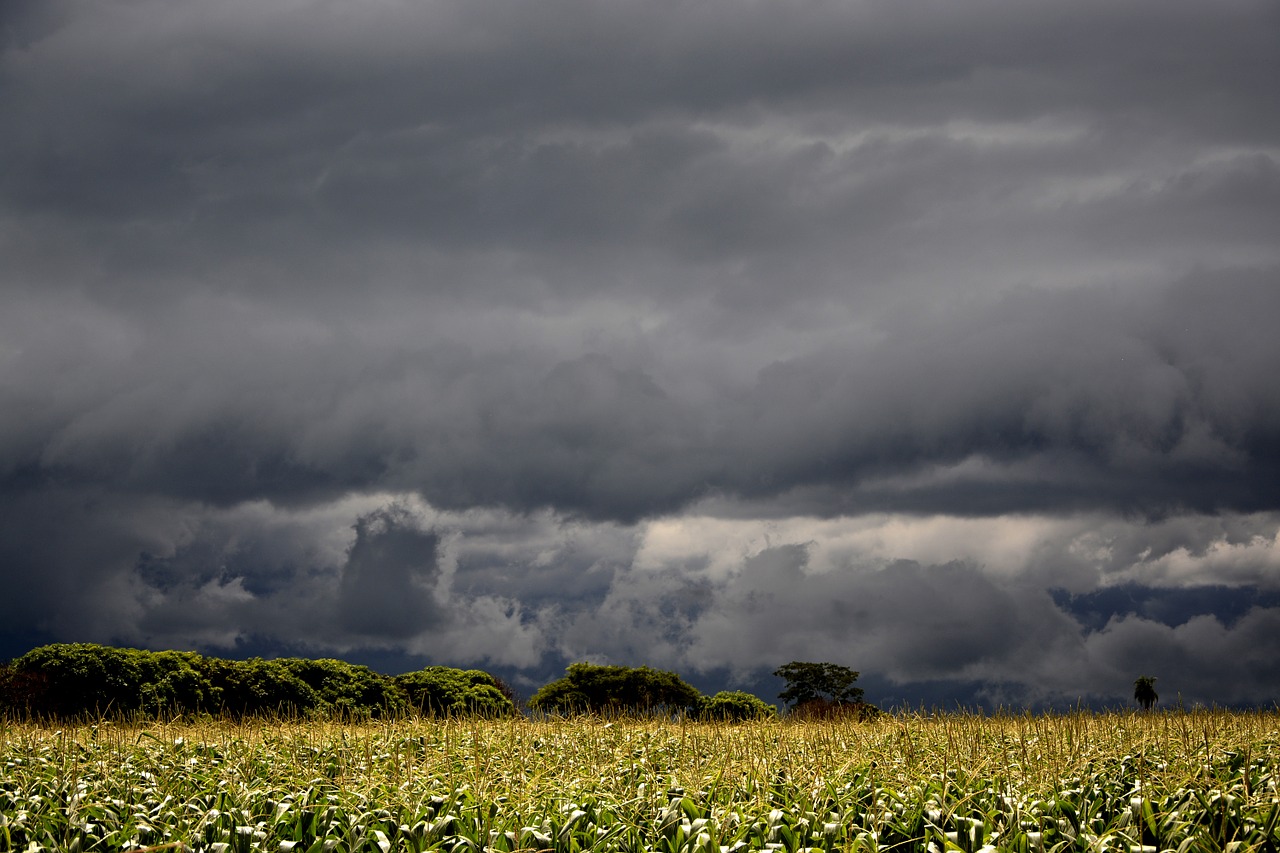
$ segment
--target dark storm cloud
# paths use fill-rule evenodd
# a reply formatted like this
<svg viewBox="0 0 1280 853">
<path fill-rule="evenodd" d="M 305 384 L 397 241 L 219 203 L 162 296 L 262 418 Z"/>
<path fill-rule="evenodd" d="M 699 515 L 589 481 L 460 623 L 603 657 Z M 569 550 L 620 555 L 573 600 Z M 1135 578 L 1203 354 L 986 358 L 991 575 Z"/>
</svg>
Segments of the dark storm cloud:
<svg viewBox="0 0 1280 853">
<path fill-rule="evenodd" d="M 762 372 L 751 401 L 756 472 L 779 474 L 758 487 L 774 494 L 790 486 L 814 488 L 818 497 L 807 510 L 893 508 L 980 513 L 1102 505 L 1156 513 L 1177 509 L 1272 509 L 1278 496 L 1273 486 L 1280 415 L 1268 376 L 1280 360 L 1272 329 L 1280 304 L 1275 270 L 1236 275 L 1196 277 L 1158 294 L 1135 299 L 1110 292 L 1015 296 L 977 314 L 957 313 L 938 326 L 907 324 L 883 344 L 862 351 L 823 353 L 771 366 Z M 945 467 L 976 456 L 985 460 L 982 466 L 930 472 L 930 465 Z M 865 489 L 845 488 L 865 478 Z"/>
<path fill-rule="evenodd" d="M 360 650 L 372 655 L 394 650 L 405 656 L 524 664 L 539 653 L 539 639 L 521 635 L 523 617 L 537 614 L 537 598 L 528 584 L 494 588 L 467 582 L 457 594 L 452 587 L 459 555 L 448 552 L 442 534 L 422 513 L 400 502 L 360 499 L 318 510 L 283 512 L 262 503 L 225 510 L 194 507 L 168 507 L 171 542 L 152 542 L 155 553 L 145 553 L 131 566 L 123 556 L 103 555 L 98 574 L 110 579 L 92 602 L 65 601 L 61 608 L 69 613 L 95 607 L 103 615 L 84 632 L 100 640 L 151 645 L 211 648 L 224 653 L 261 647 L 305 653 Z M 481 537 L 481 550 L 498 548 L 499 531 L 481 527 L 492 535 Z M 522 556 L 527 559 L 531 533 L 526 524 Z M 448 535 L 457 538 L 456 520 Z M 528 607 L 512 594 L 529 599 Z"/>
<path fill-rule="evenodd" d="M 1103 629 L 1113 619 L 1133 614 L 1174 628 L 1197 616 L 1211 615 L 1229 629 L 1233 628 L 1239 619 L 1257 607 L 1266 608 L 1280 607 L 1280 594 L 1251 587 L 1204 586 L 1168 589 L 1142 587 L 1132 583 L 1099 589 L 1084 595 L 1057 594 L 1054 600 L 1085 626 L 1096 630 Z"/>
<path fill-rule="evenodd" d="M 0 580 L 20 597 L 8 635 L 229 648 L 325 649 L 532 668 L 580 655 L 746 673 L 777 664 L 770 655 L 832 656 L 861 637 L 883 683 L 988 684 L 1041 700 L 1132 678 L 1130 655 L 1154 648 L 1196 681 L 1187 695 L 1258 698 L 1213 670 L 1212 654 L 1231 658 L 1230 678 L 1267 677 L 1262 657 L 1245 652 L 1273 620 L 1275 510 L 1280 508 L 1280 334 L 1280 113 L 1274 106 L 1280 15 L 1272 2 L 834 2 L 302 4 L 25 1 L 0 8 Z M 747 548 L 688 540 L 653 559 L 655 531 L 708 515 L 749 524 L 909 525 L 934 516 L 1023 531 L 1016 559 L 991 556 L 951 527 L 931 551 L 858 541 L 838 560 L 798 532 Z M 910 604 L 922 601 L 947 614 L 913 622 Z M 1189 590 L 1232 589 L 1193 607 Z M 783 630 L 741 637 L 758 618 Z M 1132 606 L 1116 604 L 1117 588 L 1140 590 Z M 1054 528 L 1086 517 L 1093 533 Z"/>
<path fill-rule="evenodd" d="M 555 287 L 568 286 L 573 265 L 553 258 L 592 245 L 637 249 L 736 257 L 798 242 L 834 252 L 841 238 L 858 240 L 868 223 L 917 223 L 926 209 L 974 196 L 974 183 L 995 194 L 1026 186 L 1028 171 L 1070 180 L 1138 162 L 1178 163 L 1187 145 L 1274 146 L 1276 122 L 1265 81 L 1275 78 L 1274 9 L 1263 2 L 1209 10 L 1194 4 L 923 4 L 911 10 L 882 3 L 607 6 L 572 2 L 535 7 L 501 3 L 368 4 L 357 13 L 319 5 L 294 12 L 263 4 L 50 4 L 57 26 L 29 27 L 4 53 L 6 201 L 78 228 L 74 245 L 104 255 L 128 273 L 191 271 L 192 254 L 269 289 L 315 288 L 276 273 L 310 253 L 364 258 L 394 244 L 522 250 L 553 266 Z M 953 121 L 1033 126 L 1041 119 L 1087 135 L 1066 154 L 1052 144 L 1023 152 L 999 139 L 955 144 Z M 769 150 L 783 131 L 812 138 L 781 155 Z M 56 228 L 34 238 L 64 239 Z"/>
<path fill-rule="evenodd" d="M 439 579 L 438 536 L 420 531 L 408 523 L 411 517 L 404 509 L 392 507 L 362 518 L 357 522 L 356 533 L 338 588 L 339 604 L 337 611 L 340 625 L 361 635 L 401 640 L 433 626 L 445 617 L 433 591 Z"/>
<path fill-rule="evenodd" d="M 893 509 L 973 513 L 1108 507 L 1150 513 L 1274 508 L 1280 408 L 1271 388 L 1280 353 L 1272 317 L 1280 316 L 1280 289 L 1268 272 L 1199 276 L 1170 288 L 1128 296 L 1105 290 L 1018 295 L 938 320 L 905 320 L 877 343 L 827 349 L 769 365 L 747 386 L 726 385 L 692 397 L 661 353 L 637 367 L 596 352 L 561 361 L 546 350 L 497 355 L 433 346 L 393 353 L 367 340 L 337 340 L 295 350 L 270 339 L 271 318 L 248 319 L 241 330 L 209 310 L 205 322 L 231 332 L 230 350 L 200 342 L 198 327 L 189 343 L 141 329 L 120 355 L 76 366 L 67 387 L 45 387 L 65 356 L 39 339 L 13 361 L 12 396 L 34 402 L 7 426 L 3 459 L 15 497 L 42 482 L 110 483 L 117 489 L 225 504 L 260 498 L 283 501 L 330 499 L 353 489 L 413 489 L 438 506 L 503 505 L 519 509 L 551 507 L 596 517 L 632 519 L 719 494 L 739 495 L 817 514 Z M 88 353 L 111 342 L 76 343 Z"/>
</svg>

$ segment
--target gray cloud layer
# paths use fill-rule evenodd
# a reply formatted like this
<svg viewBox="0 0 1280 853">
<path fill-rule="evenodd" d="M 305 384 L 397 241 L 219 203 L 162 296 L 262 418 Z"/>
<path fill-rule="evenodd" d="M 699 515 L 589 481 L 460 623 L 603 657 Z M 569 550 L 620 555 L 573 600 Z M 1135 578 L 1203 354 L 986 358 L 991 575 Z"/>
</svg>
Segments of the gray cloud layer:
<svg viewBox="0 0 1280 853">
<path fill-rule="evenodd" d="M 0 29 L 0 573 L 23 602 L 8 644 L 41 636 L 231 647 L 249 635 L 312 648 L 383 648 L 533 669 L 560 657 L 604 656 L 738 673 L 859 648 L 857 665 L 892 679 L 1022 684 L 1031 700 L 1089 692 L 1090 678 L 1124 682 L 1140 657 L 1187 674 L 1190 696 L 1257 701 L 1268 678 L 1274 558 L 1259 550 L 1249 567 L 1213 561 L 1214 548 L 1274 541 L 1279 503 L 1280 122 L 1271 82 L 1280 78 L 1280 16 L 1274 4 L 926 2 L 784 3 L 186 3 L 7 3 Z M 695 540 L 643 573 L 635 564 L 659 519 L 857 525 L 887 518 L 1021 519 L 1040 544 L 998 575 L 960 539 L 927 556 L 852 549 L 837 569 L 813 571 L 804 537 L 753 547 L 708 576 L 717 550 Z M 1255 604 L 1245 614 L 1117 612 L 1100 627 L 1072 608 L 1120 586 L 1237 589 Z M 1116 567 L 1082 569 L 1070 546 L 1038 525 L 1084 518 L 1127 543 Z M 812 631 L 742 633 L 769 600 L 771 625 L 811 617 Z M 906 630 L 918 600 L 949 606 L 958 615 Z"/>
</svg>

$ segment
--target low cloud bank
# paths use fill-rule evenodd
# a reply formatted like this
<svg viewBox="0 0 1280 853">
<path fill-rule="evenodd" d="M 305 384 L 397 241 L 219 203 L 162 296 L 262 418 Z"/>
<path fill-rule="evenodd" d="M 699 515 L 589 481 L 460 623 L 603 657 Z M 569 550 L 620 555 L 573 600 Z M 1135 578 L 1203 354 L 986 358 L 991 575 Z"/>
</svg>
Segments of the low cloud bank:
<svg viewBox="0 0 1280 853">
<path fill-rule="evenodd" d="M 799 517 L 763 522 L 690 515 L 631 525 L 497 511 L 442 512 L 411 496 L 372 495 L 299 511 L 258 502 L 224 509 L 177 504 L 155 514 L 149 551 L 140 557 L 121 547 L 116 560 L 97 563 L 96 584 L 62 599 L 53 614 L 30 613 L 16 620 L 28 628 L 95 641 L 225 652 L 270 647 L 375 660 L 380 654 L 464 666 L 491 666 L 534 683 L 571 660 L 653 665 L 730 685 L 753 684 L 790 659 L 833 660 L 857 668 L 886 695 L 910 703 L 948 684 L 972 701 L 995 705 L 1068 705 L 1078 701 L 1124 701 L 1136 674 L 1157 674 L 1163 691 L 1188 703 L 1268 703 L 1280 658 L 1280 518 L 1273 514 L 1220 517 L 1190 515 L 1143 523 L 1095 516 L 921 517 L 886 514 L 830 519 Z M 1223 563 L 1232 566 L 1231 586 L 1224 586 Z"/>
</svg>

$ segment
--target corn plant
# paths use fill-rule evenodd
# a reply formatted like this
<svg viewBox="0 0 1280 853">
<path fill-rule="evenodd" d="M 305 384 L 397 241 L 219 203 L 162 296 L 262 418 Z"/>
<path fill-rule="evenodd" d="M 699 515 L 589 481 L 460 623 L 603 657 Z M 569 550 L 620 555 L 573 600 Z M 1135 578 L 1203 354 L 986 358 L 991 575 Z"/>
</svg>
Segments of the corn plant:
<svg viewBox="0 0 1280 853">
<path fill-rule="evenodd" d="M 860 722 L 759 720 L 737 725 L 636 720 L 404 720 L 356 725 L 275 720 L 136 724 L 114 722 L 63 728 L 0 722 L 0 851 L 180 850 L 189 851 L 416 851 L 737 853 L 741 851 L 927 851 L 937 853 L 1100 851 L 1237 853 L 1280 850 L 1277 762 L 1280 751 L 1280 714 L 1207 712 L 1161 714 L 977 715 L 907 715 Z"/>
</svg>

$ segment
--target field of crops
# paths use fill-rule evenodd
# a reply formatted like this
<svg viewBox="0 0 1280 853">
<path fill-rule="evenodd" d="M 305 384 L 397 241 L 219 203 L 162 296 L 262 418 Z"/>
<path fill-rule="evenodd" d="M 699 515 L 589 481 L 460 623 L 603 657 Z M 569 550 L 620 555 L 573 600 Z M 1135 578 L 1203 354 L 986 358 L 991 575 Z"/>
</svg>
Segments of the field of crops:
<svg viewBox="0 0 1280 853">
<path fill-rule="evenodd" d="M 134 724 L 107 723 L 64 728 L 0 722 L 0 850 L 420 851 L 427 850 L 585 850 L 674 851 L 800 850 L 1235 851 L 1280 849 L 1277 767 L 1280 760 L 1280 713 L 1180 713 L 983 717 L 967 715 L 887 717 L 873 722 L 766 722 L 732 725 L 586 719 L 567 721 L 399 721 L 357 726 L 290 722 Z"/>
</svg>

